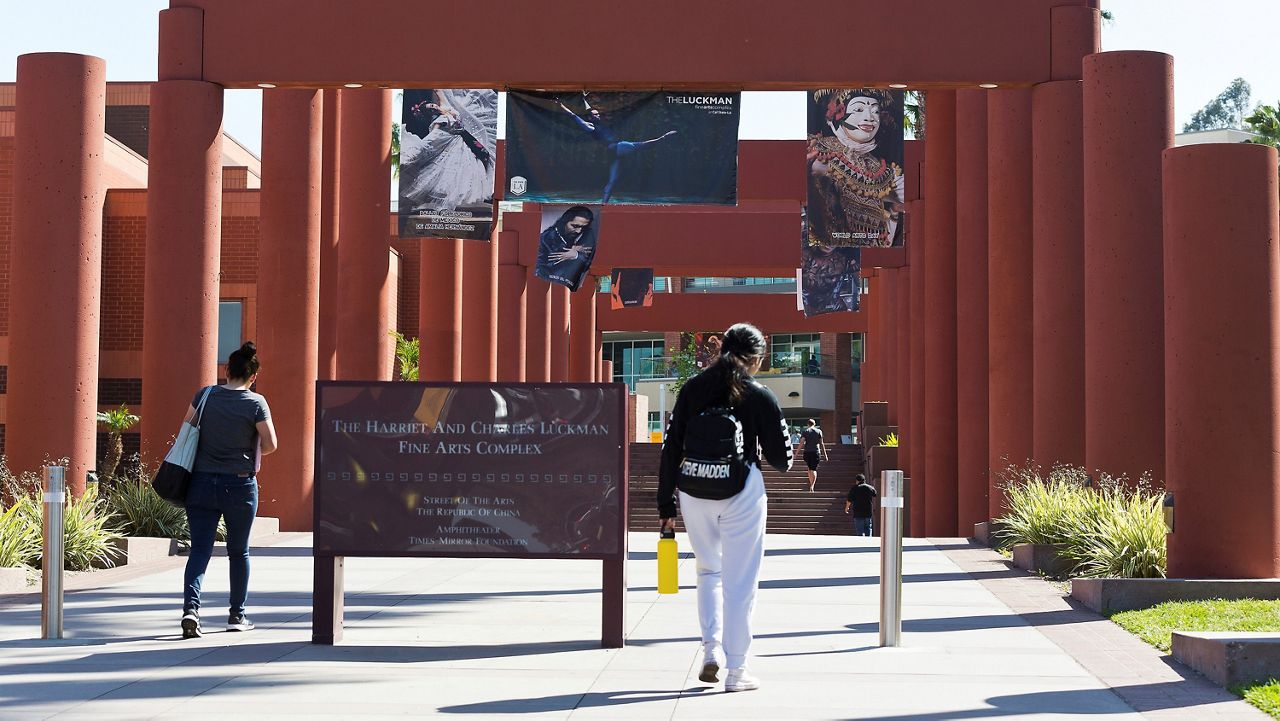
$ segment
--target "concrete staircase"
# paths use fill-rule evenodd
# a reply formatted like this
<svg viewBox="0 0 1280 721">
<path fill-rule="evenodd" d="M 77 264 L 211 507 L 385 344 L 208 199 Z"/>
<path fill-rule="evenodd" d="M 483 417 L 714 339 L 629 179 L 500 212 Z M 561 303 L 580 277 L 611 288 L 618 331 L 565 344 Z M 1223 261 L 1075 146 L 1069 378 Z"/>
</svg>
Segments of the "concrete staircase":
<svg viewBox="0 0 1280 721">
<path fill-rule="evenodd" d="M 804 463 L 798 453 L 791 472 L 783 474 L 767 467 L 763 470 L 769 505 L 767 533 L 851 535 L 853 522 L 843 513 L 844 499 L 855 474 L 863 472 L 864 464 L 862 447 L 853 445 L 828 445 L 829 460 L 820 465 L 816 490 L 809 493 Z M 657 478 L 661 449 L 661 444 L 633 443 L 630 449 L 629 526 L 632 531 L 657 531 L 658 519 L 656 504 Z M 678 529 L 684 530 L 678 521 Z"/>
</svg>

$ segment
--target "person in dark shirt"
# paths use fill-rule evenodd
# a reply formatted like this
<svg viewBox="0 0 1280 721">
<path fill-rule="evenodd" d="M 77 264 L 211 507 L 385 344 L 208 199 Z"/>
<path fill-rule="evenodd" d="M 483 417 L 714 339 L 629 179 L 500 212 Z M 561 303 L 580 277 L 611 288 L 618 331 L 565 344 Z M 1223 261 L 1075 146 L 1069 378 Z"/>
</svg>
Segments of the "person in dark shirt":
<svg viewBox="0 0 1280 721">
<path fill-rule="evenodd" d="M 872 536 L 873 503 L 878 494 L 874 488 L 866 482 L 865 474 L 856 474 L 855 483 L 848 492 L 844 509 L 846 514 L 852 513 L 854 528 L 854 535 L 861 536 Z"/>
<path fill-rule="evenodd" d="M 767 502 L 760 466 L 761 456 L 775 469 L 786 472 L 791 468 L 791 451 L 786 422 L 774 394 L 751 377 L 759 368 L 767 346 L 761 331 L 748 324 L 736 324 L 725 332 L 718 360 L 684 384 L 675 402 L 662 451 L 657 499 L 663 529 L 674 529 L 679 490 L 679 506 L 697 562 L 698 610 L 705 658 L 699 680 L 717 682 L 722 654 L 727 662 L 726 692 L 758 689 L 760 681 L 746 672 L 746 662 L 752 639 L 751 620 L 764 548 Z M 750 469 L 743 488 L 729 498 L 700 498 L 696 489 L 677 489 L 687 424 L 705 409 L 718 405 L 731 407 L 742 428 L 742 453 Z"/>
<path fill-rule="evenodd" d="M 576 124 L 593 138 L 605 146 L 611 159 L 611 163 L 608 181 L 603 191 L 601 204 L 608 204 L 618 179 L 622 158 L 632 154 L 645 147 L 677 134 L 677 130 L 669 130 L 662 135 L 651 139 L 639 141 L 628 141 L 620 140 L 599 110 L 591 106 L 588 100 L 587 92 L 583 90 L 583 103 L 591 120 L 585 120 L 557 99 L 557 104 L 576 121 Z"/>
<path fill-rule="evenodd" d="M 803 448 L 803 455 L 808 471 L 809 491 L 814 492 L 818 476 L 816 472 L 820 462 L 828 460 L 827 452 L 823 438 L 823 432 L 817 427 L 816 420 L 809 418 L 807 427 L 801 434 L 804 443 Z"/>
<path fill-rule="evenodd" d="M 225 519 L 231 590 L 227 631 L 249 631 L 255 627 L 245 614 L 249 571 L 249 538 L 258 503 L 257 473 L 260 453 L 266 455 L 276 451 L 277 439 L 266 398 L 250 389 L 256 380 L 260 365 L 254 344 L 249 341 L 231 354 L 227 363 L 228 383 L 202 389 L 196 395 L 183 422 L 190 422 L 199 413 L 200 436 L 185 504 L 191 539 L 190 551 L 184 575 L 184 605 L 181 626 L 184 639 L 202 636 L 200 616 L 201 585 L 211 557 L 219 519 Z"/>
<path fill-rule="evenodd" d="M 538 255 L 535 267 L 535 273 L 537 277 L 566 286 L 574 293 L 578 290 L 587 274 L 598 239 L 594 213 L 587 206 L 575 205 L 564 211 L 558 220 L 540 234 Z"/>
</svg>

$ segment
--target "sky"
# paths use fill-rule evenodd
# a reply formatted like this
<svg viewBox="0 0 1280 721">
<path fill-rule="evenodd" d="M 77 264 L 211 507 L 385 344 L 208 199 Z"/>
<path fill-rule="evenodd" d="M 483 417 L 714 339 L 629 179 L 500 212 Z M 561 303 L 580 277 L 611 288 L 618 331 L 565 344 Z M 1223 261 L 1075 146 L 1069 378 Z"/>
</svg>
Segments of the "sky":
<svg viewBox="0 0 1280 721">
<path fill-rule="evenodd" d="M 1114 13 L 1115 21 L 1103 27 L 1103 50 L 1159 50 L 1175 57 L 1175 117 L 1177 129 L 1238 76 L 1252 84 L 1254 102 L 1280 103 L 1280 54 L 1273 51 L 1275 29 L 1280 26 L 1280 1 L 1271 0 L 1102 0 L 1103 7 Z M 17 55 L 29 52 L 54 51 L 84 53 L 106 58 L 108 81 L 155 80 L 157 12 L 169 5 L 168 0 L 0 0 L 0 82 L 14 81 Z M 749 92 L 744 94 L 740 134 L 743 139 L 801 139 L 804 135 L 803 92 Z M 234 90 L 226 92 L 224 129 L 254 152 L 260 151 L 261 90 Z"/>
</svg>

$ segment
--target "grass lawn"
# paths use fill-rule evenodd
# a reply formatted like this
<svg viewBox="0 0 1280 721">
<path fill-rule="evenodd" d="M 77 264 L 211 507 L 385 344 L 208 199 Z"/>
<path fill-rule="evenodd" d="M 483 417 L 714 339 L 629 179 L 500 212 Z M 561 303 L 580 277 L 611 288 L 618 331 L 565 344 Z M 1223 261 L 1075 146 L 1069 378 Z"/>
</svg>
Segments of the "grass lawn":
<svg viewBox="0 0 1280 721">
<path fill-rule="evenodd" d="M 1249 631 L 1272 632 L 1280 631 L 1280 601 L 1242 600 L 1232 601 L 1212 600 L 1192 602 L 1168 602 L 1148 609 L 1119 612 L 1110 615 L 1111 620 L 1148 643 L 1167 653 L 1171 646 L 1172 631 Z M 1269 683 L 1231 687 L 1231 691 L 1274 718 L 1280 719 L 1280 681 L 1273 680 Z"/>
</svg>

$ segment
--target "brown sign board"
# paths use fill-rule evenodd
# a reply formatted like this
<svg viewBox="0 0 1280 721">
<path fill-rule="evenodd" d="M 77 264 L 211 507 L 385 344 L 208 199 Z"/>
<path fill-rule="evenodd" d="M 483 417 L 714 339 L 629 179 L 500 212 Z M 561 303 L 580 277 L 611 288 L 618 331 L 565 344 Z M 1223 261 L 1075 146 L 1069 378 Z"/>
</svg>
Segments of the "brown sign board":
<svg viewBox="0 0 1280 721">
<path fill-rule="evenodd" d="M 618 383 L 485 383 L 322 381 L 317 383 L 314 505 L 315 511 L 312 642 L 331 646 L 343 637 L 345 557 L 514 557 L 602 560 L 602 646 L 620 648 L 625 642 L 627 476 L 626 385 Z"/>
<path fill-rule="evenodd" d="M 338 381 L 318 383 L 316 420 L 315 553 L 336 556 L 448 556 L 622 559 L 626 551 L 626 498 L 625 385 L 613 384 L 426 383 Z"/>
</svg>

